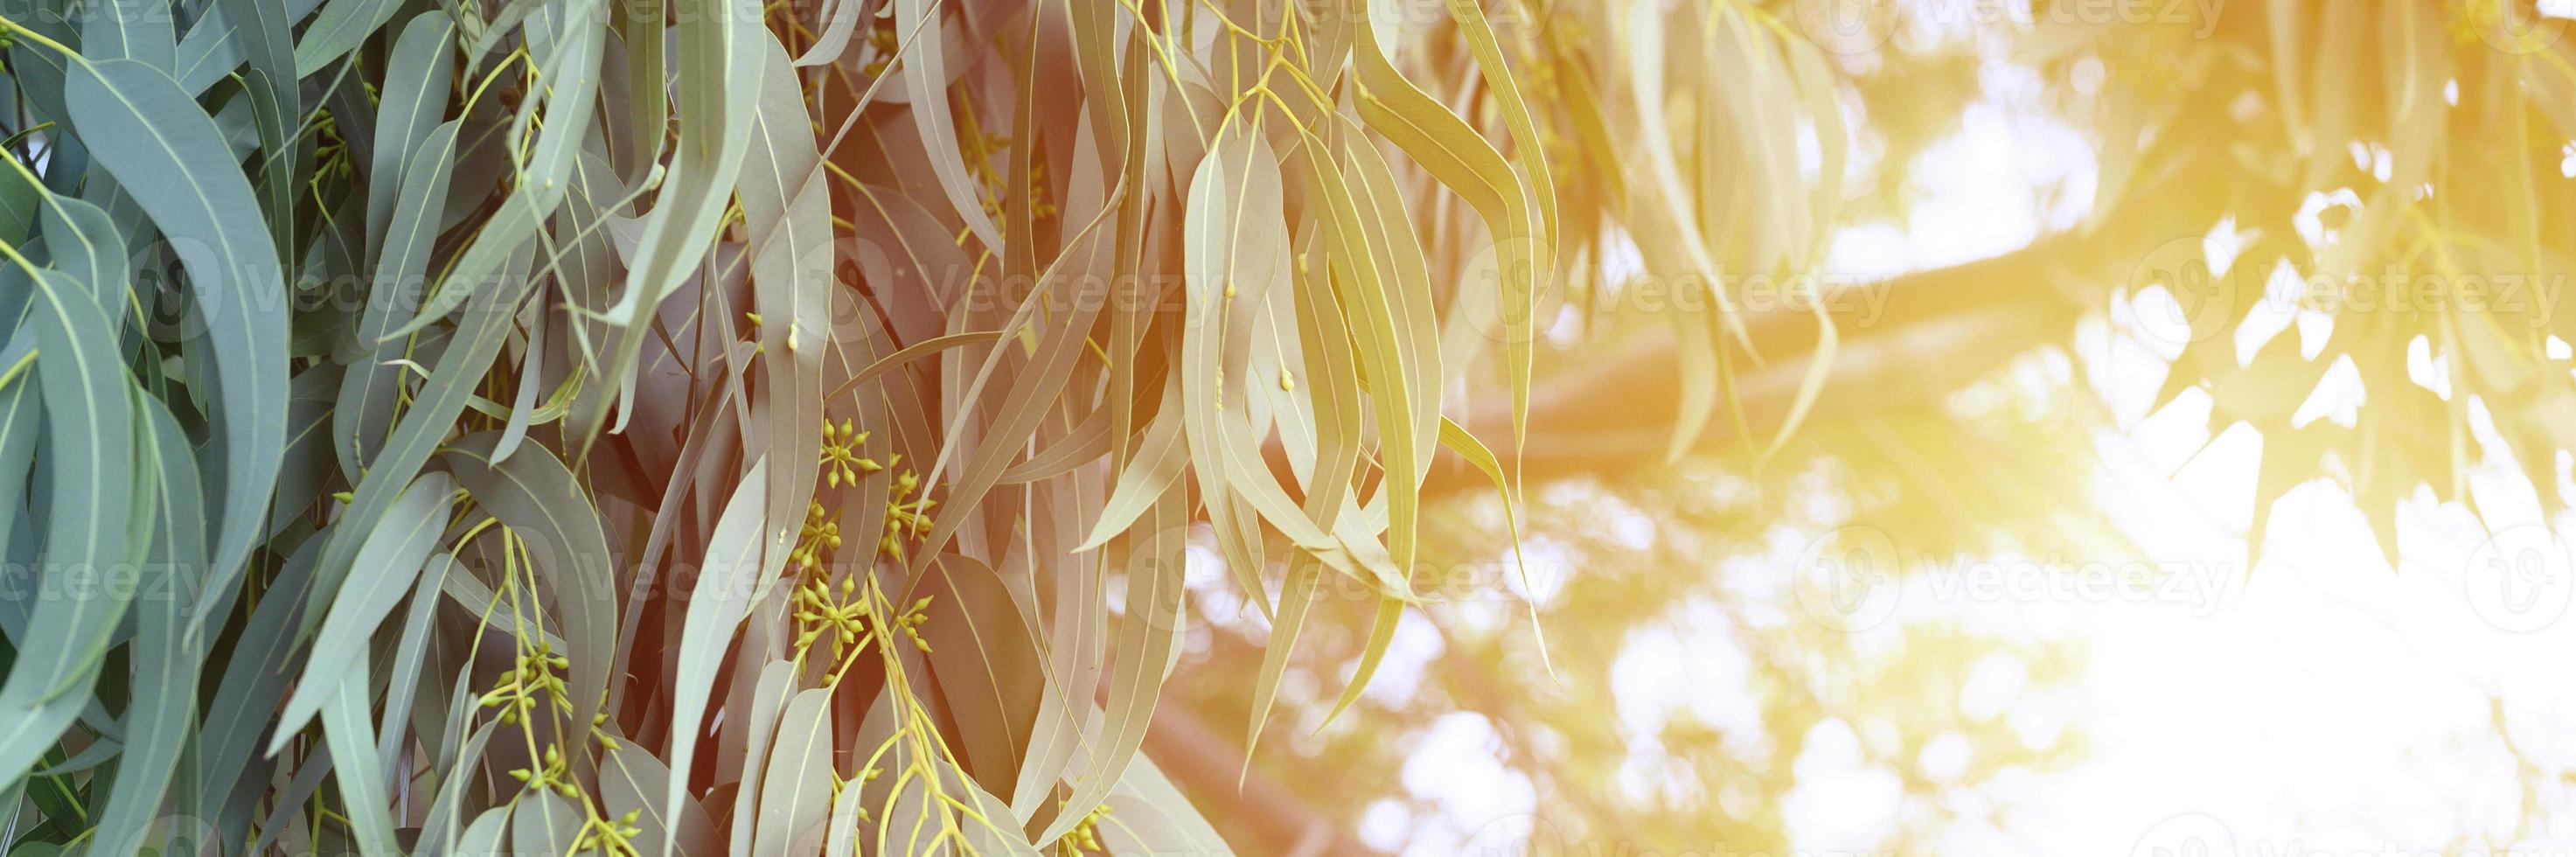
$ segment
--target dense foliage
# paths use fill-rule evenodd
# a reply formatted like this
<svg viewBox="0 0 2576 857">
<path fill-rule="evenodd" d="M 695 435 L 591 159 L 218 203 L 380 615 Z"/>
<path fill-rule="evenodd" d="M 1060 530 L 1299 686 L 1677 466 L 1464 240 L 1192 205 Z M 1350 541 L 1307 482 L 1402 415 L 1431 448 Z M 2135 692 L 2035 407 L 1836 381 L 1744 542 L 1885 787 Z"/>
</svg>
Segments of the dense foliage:
<svg viewBox="0 0 2576 857">
<path fill-rule="evenodd" d="M 1879 46 L 1902 21 L 1864 17 L 1856 37 L 1803 3 L 831 0 L 816 8 L 735 0 L 6 0 L 7 169 L 0 171 L 0 631 L 0 813 L 15 851 L 658 854 L 1086 850 L 1223 851 L 1227 846 L 1140 749 L 1187 626 L 1184 554 L 1202 532 L 1267 634 L 1241 679 L 1248 744 L 1261 738 L 1310 606 L 1349 600 L 1371 617 L 1325 720 L 1352 704 L 1421 594 L 1426 502 L 1444 478 L 1515 499 L 1523 463 L 1608 450 L 1550 428 L 1540 366 L 1562 305 L 1614 299 L 1613 262 L 1632 254 L 1660 290 L 1654 454 L 1673 457 L 1723 438 L 1758 468 L 1827 397 L 1849 320 L 1823 299 L 1768 313 L 1738 305 L 1735 275 L 1815 272 L 1847 202 L 1855 115 L 1881 120 Z M 2563 271 L 2568 200 L 2532 189 L 2541 123 L 2576 132 L 2570 50 L 2494 4 L 2280 2 L 2206 21 L 2045 29 L 2028 61 L 2101 88 L 2100 61 L 2168 74 L 2113 79 L 2097 217 L 2044 247 L 2200 297 L 2167 398 L 2196 386 L 2266 434 L 2265 494 L 2323 470 L 2349 476 L 2375 512 L 2421 484 L 2453 497 L 2471 400 L 2411 379 L 2403 355 L 2424 338 L 2525 462 L 2554 468 L 2576 386 L 2541 341 L 2561 320 L 2490 311 L 2351 315 L 2324 358 L 2287 349 L 2222 360 L 2263 283 L 2209 273 L 2197 239 L 2225 217 L 2263 232 L 2243 257 L 2317 273 Z M 2292 423 L 2302 396 L 2339 357 L 2357 362 L 2374 404 L 2357 423 Z M 2137 189 L 2213 172 L 2260 176 L 2169 196 L 2141 220 Z M 2318 239 L 2299 200 L 2352 186 L 2367 191 Z M 1981 299 L 1956 291 L 1905 306 L 1932 312 Z M 1535 613 L 1512 620 L 1547 669 Z"/>
<path fill-rule="evenodd" d="M 1406 600 L 1420 479 L 1440 445 L 1498 462 L 1437 412 L 1443 343 L 1406 199 L 1365 118 L 1480 205 L 1511 274 L 1482 300 L 1528 304 L 1554 245 L 1556 207 L 1512 73 L 1475 4 L 1450 7 L 1523 140 L 1515 165 L 1390 64 L 1361 7 L 1280 10 L 848 1 L 813 10 L 743 3 L 229 1 L 12 4 L 5 23 L 17 110 L 6 190 L 10 330 L 0 436 L 13 584 L 0 753 L 18 848 L 673 853 L 1075 848 L 1225 848 L 1136 750 L 1179 630 L 1180 550 L 1192 518 L 1212 522 L 1256 594 L 1263 554 L 1299 556 L 1282 611 L 1323 573 L 1363 580 L 1390 617 Z M 1529 312 L 1509 323 L 1512 388 L 1527 390 Z M 1263 462 L 1275 425 L 1296 465 L 1298 501 Z"/>
</svg>

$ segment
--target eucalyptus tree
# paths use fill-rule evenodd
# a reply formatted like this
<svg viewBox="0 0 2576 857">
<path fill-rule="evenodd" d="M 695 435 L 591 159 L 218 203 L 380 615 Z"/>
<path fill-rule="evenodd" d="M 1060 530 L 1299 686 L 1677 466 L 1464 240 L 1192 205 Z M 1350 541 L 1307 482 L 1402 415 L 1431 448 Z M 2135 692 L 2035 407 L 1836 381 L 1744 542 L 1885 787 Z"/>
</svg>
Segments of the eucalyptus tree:
<svg viewBox="0 0 2576 857">
<path fill-rule="evenodd" d="M 678 853 L 1225 848 L 1140 747 L 1177 651 L 1188 544 L 1205 531 L 1242 596 L 1274 629 L 1249 675 L 1246 742 L 1259 738 L 1310 606 L 1346 594 L 1371 616 L 1334 714 L 1353 703 L 1418 593 L 1426 503 L 1464 486 L 1513 506 L 1528 479 L 1724 442 L 1771 459 L 1808 415 L 1942 378 L 1917 351 L 1863 363 L 1910 320 L 1971 318 L 2019 336 L 2117 289 L 2026 309 L 1995 288 L 1901 292 L 1891 324 L 1856 328 L 1825 300 L 1760 314 L 1730 301 L 1730 274 L 1816 272 L 1845 213 L 1857 130 L 1906 89 L 1877 75 L 1898 18 L 1837 16 L 1813 3 L 1058 2 L 538 0 L 14 0 L 0 5 L 11 110 L 0 189 L 0 540 L 10 564 L 0 738 L 0 803 L 13 848 Z M 2182 23 L 2079 22 L 2030 40 L 2031 63 L 2101 88 L 2104 179 L 2094 220 L 1954 281 L 2077 280 L 2229 218 L 2262 231 L 2245 260 L 2284 260 L 2336 283 L 2380 263 L 2442 276 L 2556 272 L 2565 199 L 2540 191 L 2543 128 L 2567 128 L 2568 50 L 2515 6 L 2276 2 Z M 2373 503 L 2456 474 L 2474 397 L 2527 462 L 2553 462 L 2568 383 L 2527 313 L 2341 314 L 2330 351 L 2358 363 L 2375 400 L 2356 426 L 2293 427 L 2284 394 L 2327 364 L 2273 351 L 2244 367 L 2198 336 L 2174 376 L 2283 442 L 2266 454 L 2267 493 L 2338 460 Z M 1595 295 L 1615 247 L 1675 292 L 1661 335 L 1600 359 L 1568 359 L 1541 308 Z M 2301 199 L 2350 187 L 2352 217 L 2303 242 Z M 2420 336 L 2446 360 L 2451 395 L 2405 381 L 2403 350 Z M 2242 318 L 2255 286 L 2234 274 L 2182 284 L 2219 300 L 2218 328 Z M 1647 378 L 1670 414 L 1600 405 Z"/>
</svg>

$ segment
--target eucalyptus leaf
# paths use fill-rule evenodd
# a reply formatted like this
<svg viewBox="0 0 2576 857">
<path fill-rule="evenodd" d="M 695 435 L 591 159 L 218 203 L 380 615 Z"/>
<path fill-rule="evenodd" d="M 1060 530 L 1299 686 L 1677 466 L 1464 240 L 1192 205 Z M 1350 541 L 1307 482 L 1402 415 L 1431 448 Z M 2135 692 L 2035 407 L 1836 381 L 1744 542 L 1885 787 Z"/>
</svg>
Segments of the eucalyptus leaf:
<svg viewBox="0 0 2576 857">
<path fill-rule="evenodd" d="M 212 121 L 168 75 L 138 60 L 110 60 L 73 65 L 65 89 L 73 122 L 99 166 L 121 181 L 187 265 L 203 331 L 210 344 L 220 381 L 217 408 L 224 468 L 220 528 L 213 543 L 206 607 L 237 581 L 260 530 L 284 452 L 287 387 L 285 285 L 250 187 Z M 190 635 L 202 632 L 205 613 L 200 609 Z"/>
</svg>

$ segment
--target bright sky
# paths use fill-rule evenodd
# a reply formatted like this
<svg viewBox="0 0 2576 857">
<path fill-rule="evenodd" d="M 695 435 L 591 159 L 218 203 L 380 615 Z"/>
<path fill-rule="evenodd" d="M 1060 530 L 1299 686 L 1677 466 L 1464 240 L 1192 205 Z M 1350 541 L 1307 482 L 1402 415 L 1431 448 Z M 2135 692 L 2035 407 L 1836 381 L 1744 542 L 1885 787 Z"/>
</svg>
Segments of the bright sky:
<svg viewBox="0 0 2576 857">
<path fill-rule="evenodd" d="M 2033 742 L 2079 728 L 2092 750 L 2071 772 L 2009 778 L 1983 800 L 2015 806 L 1997 828 L 1959 828 L 1943 853 L 2219 856 L 2443 854 L 2465 834 L 2470 851 L 2576 854 L 2576 820 L 2557 819 L 2518 843 L 2506 838 L 2525 798 L 2493 721 L 2490 700 L 2499 700 L 2510 737 L 2527 756 L 2553 766 L 2576 760 L 2576 682 L 2566 681 L 2565 653 L 2576 650 L 2576 575 L 2513 464 L 2491 451 L 2469 480 L 2486 522 L 2461 507 L 2410 501 L 2400 518 L 2401 565 L 2392 572 L 2351 498 L 2322 480 L 2294 490 L 2273 512 L 2263 562 L 2245 574 L 2259 436 L 2239 427 L 2206 448 L 2207 398 L 2194 391 L 2163 412 L 2145 413 L 2172 354 L 2161 297 L 2151 293 L 2076 332 L 2075 365 L 2119 423 L 2095 439 L 2102 463 L 2092 498 L 2155 561 L 2197 587 L 2137 596 L 2040 595 L 1985 599 L 1909 588 L 1896 602 L 1898 620 L 1955 615 L 1978 627 L 2023 629 L 2082 642 L 2092 654 L 2081 681 L 2062 698 L 2025 694 L 2013 663 L 1984 664 L 1969 677 L 1963 707 L 2009 721 Z M 1836 240 L 1830 271 L 1878 274 L 1948 264 L 2007 251 L 2072 222 L 2091 204 L 2093 166 L 2085 136 L 2027 107 L 2028 72 L 1995 63 L 1985 72 L 1989 99 L 1971 107 L 1958 134 L 1925 153 L 1920 201 L 1907 223 L 1853 226 Z M 1489 847 L 1508 854 L 1531 825 L 1531 786 L 1496 760 L 1490 727 L 1474 715 L 1455 715 L 1431 730 L 1404 769 L 1406 788 L 1442 807 L 1441 817 L 1418 817 L 1388 802 L 1363 819 L 1362 837 L 1384 846 L 1411 840 L 1429 854 Z M 1746 660 L 1721 633 L 1638 633 L 1613 669 L 1622 720 L 1641 733 L 1666 712 L 1687 707 L 1712 723 L 1751 722 L 1731 692 Z M 1796 846 L 1816 854 L 1871 847 L 1896 805 L 1894 777 L 1863 767 L 1850 727 L 1832 720 L 1811 734 L 1788 811 Z M 2238 340 L 2244 355 L 2276 332 L 2318 347 L 2329 320 L 2265 311 Z M 2319 395 L 2307 415 L 2331 419 L 2354 403 L 2349 387 Z M 1728 564 L 1725 574 L 1790 574 L 1795 562 Z M 1428 657 L 1398 641 L 1394 672 Z M 1624 787 L 1650 788 L 1654 771 L 1624 771 Z M 2556 786 L 2535 798 L 2544 809 L 2565 807 Z M 2480 411 L 2475 420 L 2490 450 L 2500 450 Z"/>
<path fill-rule="evenodd" d="M 2485 521 L 2461 506 L 2410 500 L 2398 516 L 2400 563 L 2392 571 L 2352 498 L 2323 479 L 2295 489 L 2272 510 L 2262 559 L 2245 574 L 2261 436 L 2240 426 L 2209 442 L 2207 397 L 2194 390 L 2163 412 L 2148 413 L 2176 339 L 2169 300 L 2152 293 L 2079 331 L 2074 350 L 2086 378 L 2120 424 L 2095 440 L 2102 464 L 2093 501 L 2170 573 L 2225 582 L 2215 599 L 2016 602 L 2003 609 L 2036 627 L 2065 629 L 2091 650 L 2076 720 L 2094 751 L 2074 772 L 2033 783 L 2006 841 L 1965 836 L 1946 852 L 2175 855 L 2442 854 L 2466 835 L 2471 846 L 2575 852 L 2576 822 L 2541 828 L 2519 842 L 2509 837 L 2525 797 L 2493 717 L 2499 700 L 2510 740 L 2545 766 L 2576 760 L 2576 684 L 2566 681 L 2564 655 L 2575 641 L 2576 570 L 2479 407 L 2471 422 L 2487 453 L 2469 480 Z M 1993 132 L 1973 116 L 1958 141 L 1927 156 L 1948 159 L 1933 174 L 1964 187 L 1991 188 L 2009 181 L 2013 164 L 2070 162 L 2061 135 Z M 2331 319 L 2282 304 L 2264 304 L 2236 338 L 2241 359 L 2275 335 L 2297 337 L 2310 355 L 2323 345 Z M 1988 192 L 1963 206 L 1995 205 L 1993 213 L 1938 218 L 1950 230 L 1983 223 L 2019 237 L 2028 206 Z M 2345 420 L 2359 393 L 2331 377 L 2301 417 Z M 2535 796 L 2543 808 L 2563 808 L 2563 792 Z"/>
<path fill-rule="evenodd" d="M 2071 773 L 2031 779 L 2001 831 L 1961 831 L 1949 853 L 2198 855 L 2441 854 L 2461 835 L 2493 834 L 2496 849 L 2576 843 L 2576 823 L 2541 829 L 2520 843 L 2506 839 L 2524 798 L 2492 720 L 2491 699 L 2500 700 L 2512 740 L 2543 764 L 2576 759 L 2576 686 L 2563 678 L 2576 627 L 2566 616 L 2576 577 L 2513 463 L 2496 450 L 2470 476 L 2485 524 L 2464 508 L 2411 501 L 2399 517 L 2401 564 L 2392 572 L 2352 498 L 2324 480 L 2297 488 L 2273 510 L 2264 557 L 2248 579 L 2246 539 L 2262 439 L 2242 426 L 2207 444 L 2208 398 L 2194 390 L 2163 412 L 2147 413 L 2173 353 L 2170 302 L 2152 293 L 2079 331 L 2073 350 L 2088 381 L 2121 424 L 2095 439 L 2102 464 L 2093 501 L 2169 572 L 2221 586 L 2214 595 L 2136 598 L 1905 599 L 1905 609 L 1983 615 L 2081 639 L 2092 654 L 2074 711 L 2013 709 L 2004 716 L 2041 721 L 2065 718 L 2088 734 L 2093 753 Z M 1940 165 L 1910 228 L 1846 236 L 1850 256 L 1895 255 L 1904 267 L 1949 263 L 2027 242 L 2036 226 L 2027 191 L 2061 177 L 2050 168 L 2072 164 L 2071 184 L 2089 184 L 2083 145 L 2054 123 L 1981 104 L 1957 137 L 1926 154 Z M 1849 829 L 1872 798 L 1886 802 L 1887 788 L 1859 775 L 1802 803 L 1817 809 L 1799 823 L 1800 846 L 1831 850 L 1869 841 L 1871 831 Z M 2274 335 L 2299 337 L 2310 354 L 2323 343 L 2330 320 L 2265 306 L 2237 340 L 2243 357 Z M 2329 419 L 2355 402 L 2349 387 L 2320 394 L 2305 414 Z M 2502 448 L 2479 412 L 2476 424 L 2489 451 Z"/>
</svg>

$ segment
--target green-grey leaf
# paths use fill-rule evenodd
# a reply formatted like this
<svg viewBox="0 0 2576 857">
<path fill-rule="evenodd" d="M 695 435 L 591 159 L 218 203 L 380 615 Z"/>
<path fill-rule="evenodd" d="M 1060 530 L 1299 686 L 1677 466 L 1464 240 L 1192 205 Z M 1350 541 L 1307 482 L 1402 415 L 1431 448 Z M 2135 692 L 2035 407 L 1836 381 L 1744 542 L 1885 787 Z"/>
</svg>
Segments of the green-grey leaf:
<svg viewBox="0 0 2576 857">
<path fill-rule="evenodd" d="M 375 736 L 370 713 L 372 683 L 363 641 L 359 641 L 357 656 L 343 674 L 319 678 L 311 683 L 335 685 L 330 701 L 321 713 L 326 743 L 331 748 L 343 809 L 355 826 L 363 855 L 400 855 L 382 772 L 374 752 Z"/>
<path fill-rule="evenodd" d="M 478 384 L 505 341 L 518 307 L 535 282 L 524 275 L 535 243 L 523 240 L 497 279 L 499 287 L 486 291 L 466 308 L 427 382 L 423 384 L 383 450 L 367 469 L 320 553 L 320 565 L 345 570 L 353 560 L 365 533 L 387 514 L 397 494 L 418 472 L 443 438 L 450 434 Z M 450 577 L 451 584 L 463 576 Z M 494 239 L 488 234 L 477 240 Z"/>
<path fill-rule="evenodd" d="M 221 673 L 222 679 L 200 728 L 194 762 L 198 792 L 218 804 L 234 793 L 232 786 L 245 776 L 245 767 L 256 748 L 256 739 L 281 701 L 292 672 L 292 656 L 303 614 L 310 608 L 309 594 L 324 538 L 318 537 L 306 541 L 287 562 L 251 613 Z"/>
<path fill-rule="evenodd" d="M 343 377 L 338 401 L 331 412 L 333 443 L 344 473 L 353 484 L 360 480 L 372 462 L 371 450 L 380 450 L 392 427 L 404 368 L 386 364 L 404 354 L 403 343 L 383 341 L 386 333 L 416 312 L 420 289 L 454 169 L 459 122 L 451 120 L 432 129 L 407 170 L 378 257 L 359 324 L 359 343 L 363 353 Z"/>
<path fill-rule="evenodd" d="M 502 855 L 502 841 L 510 826 L 513 805 L 505 805 L 483 811 L 459 836 L 453 850 L 447 853 L 457 855 Z"/>
<path fill-rule="evenodd" d="M 601 0 L 571 0 L 536 12 L 528 27 L 562 31 L 563 38 L 552 40 L 553 54 L 543 71 L 549 84 L 524 102 L 512 122 L 510 139 L 521 139 L 533 126 L 545 129 L 523 163 L 517 163 L 512 190 L 483 227 L 480 235 L 450 265 L 416 316 L 387 334 L 396 337 L 416 332 L 487 291 L 503 288 L 489 277 L 539 231 L 567 194 L 570 172 L 590 127 L 597 100 L 598 68 L 605 37 Z"/>
<path fill-rule="evenodd" d="M 134 593 L 128 581 L 119 580 L 142 556 L 129 548 L 131 512 L 141 498 L 128 494 L 135 486 L 132 383 L 126 375 L 105 318 L 94 298 L 67 275 L 47 268 L 35 274 L 36 375 L 44 395 L 51 482 L 38 591 L 32 596 L 46 602 L 32 616 L 26 639 L 48 641 L 46 646 L 21 648 L 0 691 L 0 788 L 14 783 L 29 770 L 86 702 L 106 647 Z"/>
<path fill-rule="evenodd" d="M 42 428 L 39 384 L 30 370 L 35 356 L 32 334 L 27 334 L 27 347 L 21 356 L 0 365 L 0 553 L 11 544 L 14 528 L 26 496 L 26 488 Z"/>
<path fill-rule="evenodd" d="M 131 59 L 148 63 L 166 72 L 174 67 L 177 44 L 171 5 L 167 0 L 94 0 L 83 23 L 80 49 L 90 60 Z"/>
<path fill-rule="evenodd" d="M 514 813 L 511 838 L 515 853 L 522 855 L 571 855 L 585 820 L 584 815 L 568 799 L 550 790 L 536 789 L 526 793 L 516 801 L 518 808 Z"/>
<path fill-rule="evenodd" d="M 0 172 L 0 238 L 15 244 L 24 243 L 33 231 L 40 199 L 45 190 L 40 183 L 32 181 L 17 171 Z"/>
<path fill-rule="evenodd" d="M 798 692 L 780 720 L 760 791 L 757 832 L 753 854 L 795 854 L 818 853 L 824 845 L 833 790 L 833 737 L 830 727 L 832 689 L 813 688 Z"/>
<path fill-rule="evenodd" d="M 366 660 L 370 636 L 414 583 L 447 526 L 451 481 L 447 474 L 434 472 L 422 475 L 395 502 L 392 512 L 378 523 L 364 541 L 346 578 L 334 585 L 330 569 L 322 569 L 314 593 L 332 593 L 327 610 L 307 614 L 307 625 L 319 620 L 311 652 L 266 752 L 273 756 L 333 699 L 335 678 Z"/>
<path fill-rule="evenodd" d="M 428 642 L 435 625 L 436 609 L 441 600 L 440 588 L 447 576 L 458 571 L 458 563 L 450 555 L 442 553 L 430 557 L 414 589 L 400 638 L 396 645 L 392 676 L 421 676 Z M 389 775 L 396 772 L 400 751 L 410 742 L 409 728 L 412 715 L 412 703 L 423 683 L 415 681 L 397 681 L 389 684 L 383 717 L 378 730 L 378 760 Z"/>
<path fill-rule="evenodd" d="M 668 129 L 669 85 L 665 75 L 665 0 L 630 0 L 619 5 L 618 28 L 626 59 L 627 113 L 622 131 L 612 138 L 617 157 L 616 164 L 626 187 L 641 187 L 658 165 Z"/>
<path fill-rule="evenodd" d="M 296 144 L 303 108 L 291 41 L 293 23 L 282 0 L 214 0 L 214 5 L 224 9 L 227 19 L 238 24 L 230 38 L 246 61 L 239 80 L 249 95 L 263 156 L 255 159 L 251 173 L 267 196 L 269 218 L 265 222 L 282 254 L 291 253 L 289 242 L 295 233 L 297 172 L 300 150 Z"/>
<path fill-rule="evenodd" d="M 867 5 L 863 0 L 827 0 L 820 17 L 825 21 L 825 27 L 803 54 L 795 59 L 794 66 L 802 67 L 830 64 L 843 54 Z"/>
<path fill-rule="evenodd" d="M 292 51 L 297 76 L 309 76 L 360 46 L 366 38 L 391 19 L 401 7 L 399 0 L 328 0 Z"/>
<path fill-rule="evenodd" d="M 739 750 L 728 748 L 719 754 L 716 782 L 737 782 L 733 818 L 749 820 L 760 817 L 765 770 L 773 738 L 777 733 L 780 713 L 796 690 L 797 665 L 791 660 L 769 660 L 760 670 L 746 706 L 739 697 L 727 700 L 727 713 L 747 710 L 747 717 L 737 725 L 729 716 L 725 737 L 743 736 Z M 753 853 L 755 824 L 733 824 L 730 836 L 732 853 Z M 748 640 L 739 649 L 750 659 L 760 653 Z M 738 695 L 743 687 L 737 682 L 734 689 Z M 727 762 L 740 765 L 738 770 L 731 769 Z M 760 623 L 753 623 L 756 634 Z"/>
<path fill-rule="evenodd" d="M 1102 720 L 1088 769 L 1074 786 L 1066 806 L 1098 806 L 1114 788 L 1124 768 L 1135 758 L 1160 694 L 1168 659 L 1176 647 L 1175 629 L 1180 628 L 1188 497 L 1185 486 L 1175 486 L 1154 505 L 1147 532 L 1131 533 L 1122 544 L 1113 544 L 1113 553 L 1124 560 L 1127 621 L 1119 623 L 1113 672 L 1107 696 L 1106 717 Z M 1042 845 L 1055 842 L 1082 820 L 1079 813 L 1062 813 L 1034 840 Z"/>
<path fill-rule="evenodd" d="M 47 250 L 53 264 L 83 284 L 100 305 L 112 333 L 121 329 L 127 309 L 128 288 L 132 278 L 126 244 L 106 210 L 82 200 L 46 192 L 41 199 L 40 216 Z"/>
<path fill-rule="evenodd" d="M 128 743 L 98 826 L 102 836 L 97 853 L 127 857 L 145 845 L 149 824 L 159 810 L 189 731 L 194 727 L 202 650 L 186 640 L 186 627 L 205 565 L 203 498 L 194 454 L 173 415 L 157 400 L 146 399 L 138 425 L 151 433 L 162 487 L 153 497 L 159 504 L 136 620 L 137 634 L 133 650 L 134 696 L 126 715 Z"/>
<path fill-rule="evenodd" d="M 250 187 L 213 122 L 170 77 L 140 61 L 112 60 L 76 66 L 68 73 L 67 100 L 73 122 L 99 165 L 122 183 L 175 246 L 188 271 L 220 381 L 216 414 L 225 472 L 221 524 L 211 561 L 207 596 L 230 589 L 248 558 L 283 457 L 287 390 L 287 314 L 283 280 Z"/>
<path fill-rule="evenodd" d="M 635 826 L 642 832 L 629 839 L 638 854 L 661 854 L 665 841 L 676 841 L 679 854 L 712 855 L 723 849 L 715 836 L 713 825 L 698 802 L 685 799 L 677 816 L 667 816 L 664 799 L 670 787 L 670 772 L 649 750 L 622 742 L 601 766 L 600 776 L 601 798 L 609 816 L 616 819 L 631 811 L 636 814 Z"/>
<path fill-rule="evenodd" d="M 172 74 L 192 96 L 201 93 L 241 65 L 244 54 L 233 34 L 235 29 L 223 3 L 208 3 L 203 13 L 180 40 L 177 52 L 177 68 Z M 321 0 L 287 0 L 285 11 L 289 21 L 302 20 Z"/>
<path fill-rule="evenodd" d="M 823 397 L 823 353 L 828 344 L 830 297 L 834 288 L 831 199 L 797 79 L 779 42 L 763 38 L 764 76 L 748 155 L 739 177 L 739 193 L 750 250 L 755 301 L 761 313 L 762 361 L 768 372 L 768 445 L 775 461 L 769 486 L 770 551 L 790 548 L 814 490 L 822 441 Z"/>
<path fill-rule="evenodd" d="M 672 753 L 671 782 L 664 800 L 664 817 L 677 816 L 684 801 L 695 746 L 716 674 L 750 605 L 761 564 L 761 536 L 765 530 L 762 498 L 768 464 L 765 458 L 753 464 L 725 506 L 708 541 L 707 553 L 688 601 L 676 657 L 677 670 L 672 690 Z M 664 842 L 663 857 L 671 855 L 673 842 Z"/>
<path fill-rule="evenodd" d="M 927 19 L 942 13 L 940 5 L 930 0 L 894 0 L 895 26 L 899 33 L 921 32 L 901 52 L 902 71 L 914 124 L 938 181 L 959 217 L 987 248 L 1003 248 L 1000 232 L 981 203 L 980 186 L 971 178 L 960 155 L 953 118 L 948 108 L 945 45 L 938 23 Z"/>
<path fill-rule="evenodd" d="M 1100 824 L 1102 846 L 1109 853 L 1177 853 L 1222 854 L 1233 851 L 1177 788 L 1173 786 L 1150 758 L 1139 757 L 1129 766 L 1106 806 L 1115 823 Z"/>
<path fill-rule="evenodd" d="M 606 535 L 586 488 L 551 450 L 530 446 L 500 465 L 488 463 L 498 436 L 487 432 L 459 439 L 444 457 L 460 482 L 490 513 L 515 531 L 553 597 L 545 603 L 556 611 L 555 619 L 569 647 L 564 653 L 571 661 L 569 684 L 575 723 L 588 723 L 596 712 L 606 689 L 618 622 L 615 588 Z"/>
<path fill-rule="evenodd" d="M 631 260 L 623 294 L 605 313 L 606 320 L 620 327 L 603 361 L 604 377 L 620 383 L 631 375 L 656 306 L 693 272 L 720 227 L 748 146 L 755 101 L 738 96 L 760 78 L 759 40 L 769 39 L 757 4 L 747 0 L 711 0 L 702 11 L 681 16 L 675 43 L 679 53 L 676 148 L 641 236 L 639 258 Z M 606 422 L 607 409 L 619 395 L 587 396 L 569 424 L 583 454 Z"/>
<path fill-rule="evenodd" d="M 372 263 L 383 258 L 383 246 L 393 222 L 396 200 L 416 198 L 411 176 L 418 167 L 414 154 L 427 152 L 443 162 L 437 172 L 442 178 L 453 171 L 453 131 L 442 156 L 429 135 L 442 118 L 448 99 L 454 62 L 452 19 L 444 13 L 430 12 L 412 17 L 396 38 L 385 71 L 383 95 L 378 107 L 375 148 L 370 154 L 367 188 L 368 259 Z M 443 203 L 446 196 L 443 184 L 428 199 Z M 428 219 L 434 224 L 438 212 L 431 211 Z"/>
</svg>

